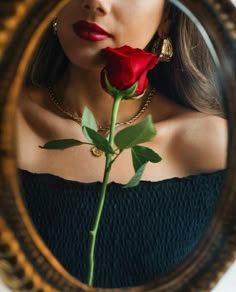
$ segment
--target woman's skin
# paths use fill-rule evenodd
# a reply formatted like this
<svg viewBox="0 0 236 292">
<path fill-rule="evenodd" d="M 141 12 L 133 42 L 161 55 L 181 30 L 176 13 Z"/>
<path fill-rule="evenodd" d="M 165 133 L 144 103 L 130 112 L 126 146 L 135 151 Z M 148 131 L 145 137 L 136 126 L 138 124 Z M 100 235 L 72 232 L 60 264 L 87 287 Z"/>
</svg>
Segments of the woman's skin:
<svg viewBox="0 0 236 292">
<path fill-rule="evenodd" d="M 63 98 L 63 108 L 69 108 L 71 112 L 81 115 L 85 106 L 89 107 L 93 113 L 99 125 L 109 124 L 113 100 L 100 86 L 100 73 L 106 62 L 100 52 L 104 47 L 119 47 L 126 45 L 144 49 L 157 31 L 161 35 L 165 34 L 168 26 L 163 13 L 164 0 L 88 0 L 82 1 L 72 0 L 58 15 L 58 37 L 64 51 L 70 62 L 69 70 L 57 86 L 56 91 L 58 98 Z M 158 181 L 174 177 L 181 177 L 204 172 L 210 172 L 225 168 L 226 164 L 227 142 L 227 124 L 225 120 L 219 117 L 205 114 L 182 107 L 157 92 L 147 110 L 135 123 L 142 121 L 148 114 L 152 114 L 157 133 L 153 141 L 143 144 L 157 152 L 162 157 L 162 161 L 157 164 L 148 163 L 141 180 Z M 51 173 L 69 179 L 83 182 L 102 181 L 105 162 L 105 156 L 98 158 L 93 157 L 90 152 L 90 146 L 84 146 L 74 147 L 63 151 L 55 150 L 51 151 L 40 149 L 38 145 L 44 145 L 48 140 L 71 138 L 85 141 L 80 125 L 59 112 L 49 98 L 47 89 L 23 89 L 17 119 L 18 167 L 37 173 Z M 95 23 L 107 31 L 112 36 L 102 41 L 96 42 L 79 38 L 72 29 L 72 24 L 79 20 L 83 20 Z M 130 149 L 123 152 L 113 165 L 109 180 L 121 183 L 127 183 L 132 176 L 133 170 Z M 125 101 L 121 103 L 117 122 L 128 120 L 137 113 L 143 100 Z"/>
</svg>

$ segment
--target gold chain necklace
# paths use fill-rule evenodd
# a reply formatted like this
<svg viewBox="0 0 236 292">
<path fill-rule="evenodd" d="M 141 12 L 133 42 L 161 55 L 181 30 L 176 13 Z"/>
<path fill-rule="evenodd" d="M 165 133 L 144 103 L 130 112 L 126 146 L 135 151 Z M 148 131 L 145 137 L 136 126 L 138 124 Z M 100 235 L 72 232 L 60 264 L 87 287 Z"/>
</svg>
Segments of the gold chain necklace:
<svg viewBox="0 0 236 292">
<path fill-rule="evenodd" d="M 49 95 L 52 101 L 57 108 L 57 109 L 63 113 L 68 117 L 76 122 L 80 125 L 81 125 L 82 121 L 82 117 L 73 114 L 62 107 L 56 96 L 54 89 L 52 85 L 48 85 L 48 89 Z M 152 88 L 149 92 L 146 99 L 143 103 L 140 109 L 136 115 L 129 120 L 124 122 L 118 122 L 114 125 L 117 127 L 119 126 L 132 124 L 134 122 L 143 114 L 152 100 L 152 98 L 156 92 L 155 88 Z M 109 133 L 110 125 L 100 126 L 102 125 L 97 125 L 99 133 L 106 137 Z M 97 147 L 93 146 L 90 151 L 94 157 L 100 157 L 103 153 L 103 151 L 98 149 Z"/>
</svg>

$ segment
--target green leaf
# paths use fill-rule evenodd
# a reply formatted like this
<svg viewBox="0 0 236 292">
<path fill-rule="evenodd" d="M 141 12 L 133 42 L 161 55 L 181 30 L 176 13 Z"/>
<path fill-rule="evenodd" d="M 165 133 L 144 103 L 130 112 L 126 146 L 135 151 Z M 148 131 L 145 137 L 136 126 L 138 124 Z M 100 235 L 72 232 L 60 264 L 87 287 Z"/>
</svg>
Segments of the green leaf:
<svg viewBox="0 0 236 292">
<path fill-rule="evenodd" d="M 146 164 L 143 165 L 138 169 L 133 177 L 129 182 L 129 183 L 123 186 L 123 188 L 128 188 L 136 186 L 139 184 L 141 178 L 145 168 Z"/>
<path fill-rule="evenodd" d="M 89 136 L 87 132 L 86 128 L 89 128 L 97 132 L 97 126 L 96 121 L 91 111 L 86 107 L 85 108 L 83 112 L 82 119 L 82 124 L 81 124 L 84 135 L 89 142 L 93 142 L 92 141 Z"/>
<path fill-rule="evenodd" d="M 117 133 L 115 137 L 114 141 L 117 147 L 122 150 L 123 149 L 127 149 L 142 143 L 147 142 L 152 140 L 156 134 L 156 130 L 153 123 L 152 124 L 152 119 L 151 115 L 148 115 L 147 118 L 138 124 L 126 128 Z"/>
<path fill-rule="evenodd" d="M 83 112 L 82 119 L 82 127 L 87 127 L 93 129 L 95 131 L 97 131 L 97 126 L 96 121 L 94 117 L 92 112 L 86 107 L 85 108 Z"/>
<path fill-rule="evenodd" d="M 48 142 L 43 146 L 38 146 L 43 149 L 53 150 L 57 149 L 58 150 L 64 150 L 64 149 L 76 146 L 81 146 L 79 145 L 87 144 L 78 140 L 72 139 L 62 139 L 60 140 L 53 140 Z"/>
<path fill-rule="evenodd" d="M 87 134 L 92 142 L 96 145 L 96 147 L 106 153 L 114 154 L 114 152 L 112 148 L 106 138 L 99 133 L 90 128 L 84 127 L 87 133 Z"/>
<path fill-rule="evenodd" d="M 135 146 L 131 149 L 133 164 L 135 171 L 136 171 L 144 164 L 148 162 L 157 163 L 161 161 L 162 159 L 158 154 L 151 149 L 146 147 L 140 146 Z"/>
</svg>

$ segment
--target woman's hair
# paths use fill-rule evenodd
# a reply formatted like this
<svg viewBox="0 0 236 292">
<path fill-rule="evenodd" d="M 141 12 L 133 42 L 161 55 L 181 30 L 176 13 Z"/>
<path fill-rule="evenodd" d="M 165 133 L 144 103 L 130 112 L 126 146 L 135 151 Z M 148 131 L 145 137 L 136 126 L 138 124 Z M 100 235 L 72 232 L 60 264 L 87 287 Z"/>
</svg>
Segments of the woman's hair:
<svg viewBox="0 0 236 292">
<path fill-rule="evenodd" d="M 222 106 L 220 103 L 219 90 L 217 86 L 215 74 L 215 67 L 208 49 L 203 38 L 194 24 L 187 16 L 173 5 L 168 3 L 166 8 L 172 21 L 169 36 L 172 40 L 174 52 L 172 59 L 169 63 L 160 63 L 150 72 L 148 76 L 151 83 L 158 91 L 180 104 L 184 106 L 201 112 L 223 116 Z M 51 26 L 46 32 L 36 52 L 32 63 L 29 68 L 26 82 L 43 87 L 45 87 L 49 84 L 54 84 L 58 82 L 67 70 L 69 62 L 62 49 L 57 37 L 53 35 Z M 151 47 L 154 40 L 149 43 Z"/>
</svg>

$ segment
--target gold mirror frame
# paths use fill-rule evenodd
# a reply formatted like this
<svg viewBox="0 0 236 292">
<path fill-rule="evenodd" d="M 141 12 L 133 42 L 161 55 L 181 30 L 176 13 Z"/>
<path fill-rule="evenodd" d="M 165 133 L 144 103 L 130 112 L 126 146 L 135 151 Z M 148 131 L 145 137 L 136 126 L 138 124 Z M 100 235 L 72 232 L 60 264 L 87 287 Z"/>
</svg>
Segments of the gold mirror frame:
<svg viewBox="0 0 236 292">
<path fill-rule="evenodd" d="M 14 132 L 15 128 L 14 119 L 17 100 L 26 70 L 32 55 L 46 28 L 60 9 L 65 5 L 68 0 L 52 0 L 48 1 L 32 0 L 17 0 L 7 1 L 3 0 L 0 7 L 0 70 L 1 74 L 0 85 L 0 202 L 0 271 L 2 279 L 9 287 L 15 291 L 104 291 L 104 289 L 95 289 L 87 286 L 72 276 L 65 270 L 46 247 L 34 228 L 26 210 L 20 192 L 16 161 L 16 146 Z M 236 122 L 236 10 L 231 1 L 227 0 L 181 0 L 170 0 L 189 15 L 198 26 L 206 40 L 215 60 L 223 96 L 226 102 L 227 114 L 229 122 L 228 173 L 224 184 L 224 188 L 220 195 L 214 215 L 207 230 L 197 248 L 182 265 L 177 268 L 174 272 L 151 282 L 144 286 L 130 288 L 126 291 L 207 291 L 213 288 L 236 258 L 236 130 L 234 126 Z M 121 291 L 121 289 L 109 289 L 109 291 Z"/>
</svg>

